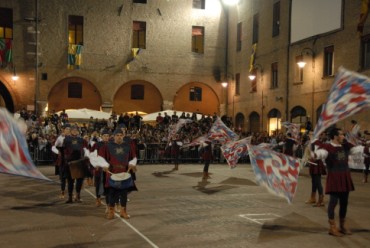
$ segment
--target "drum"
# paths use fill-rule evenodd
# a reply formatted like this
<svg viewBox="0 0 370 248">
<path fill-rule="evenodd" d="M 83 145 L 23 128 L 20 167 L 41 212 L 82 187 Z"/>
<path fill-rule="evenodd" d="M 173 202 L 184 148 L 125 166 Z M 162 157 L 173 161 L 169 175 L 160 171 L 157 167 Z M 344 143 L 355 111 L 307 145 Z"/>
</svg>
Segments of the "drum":
<svg viewBox="0 0 370 248">
<path fill-rule="evenodd" d="M 109 179 L 109 185 L 114 188 L 119 189 L 128 189 L 131 187 L 133 187 L 134 183 L 133 181 L 130 173 L 123 172 L 123 173 L 112 174 Z"/>
<path fill-rule="evenodd" d="M 79 159 L 81 160 L 77 160 L 69 162 L 69 166 L 72 180 L 73 179 L 83 178 L 85 177 L 85 173 L 86 169 L 85 170 L 86 164 L 86 159 Z"/>
</svg>

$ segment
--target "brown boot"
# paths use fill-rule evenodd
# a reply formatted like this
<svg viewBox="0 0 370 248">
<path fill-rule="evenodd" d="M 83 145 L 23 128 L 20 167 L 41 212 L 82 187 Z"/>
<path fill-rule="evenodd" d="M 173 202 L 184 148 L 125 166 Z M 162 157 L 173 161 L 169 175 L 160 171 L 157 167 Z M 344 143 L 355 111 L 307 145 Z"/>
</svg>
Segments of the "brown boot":
<svg viewBox="0 0 370 248">
<path fill-rule="evenodd" d="M 324 195 L 319 195 L 319 198 L 317 203 L 312 206 L 317 207 L 321 207 L 325 206 L 323 199 L 324 201 Z"/>
<path fill-rule="evenodd" d="M 109 207 L 108 212 L 106 216 L 107 219 L 114 219 L 115 212 L 114 211 L 114 207 Z"/>
<path fill-rule="evenodd" d="M 352 234 L 351 230 L 347 227 L 345 223 L 346 223 L 345 219 L 340 219 L 340 232 L 346 235 L 352 235 Z"/>
<path fill-rule="evenodd" d="M 207 172 L 203 172 L 203 176 L 202 179 L 208 179 L 208 173 Z"/>
<path fill-rule="evenodd" d="M 328 221 L 330 225 L 328 233 L 331 235 L 338 237 L 342 237 L 344 235 L 340 232 L 339 232 L 336 226 L 335 221 L 334 219 L 329 219 L 329 221 Z"/>
<path fill-rule="evenodd" d="M 363 181 L 363 183 L 367 183 L 368 181 L 368 175 L 364 174 Z"/>
<path fill-rule="evenodd" d="M 59 199 L 64 199 L 65 197 L 65 192 L 63 191 L 62 190 L 59 196 Z"/>
<path fill-rule="evenodd" d="M 311 197 L 304 203 L 309 204 L 315 204 L 316 202 L 316 194 L 317 193 L 313 192 L 311 193 Z"/>
<path fill-rule="evenodd" d="M 130 219 L 130 217 L 127 213 L 126 211 L 126 207 L 121 207 L 120 216 L 121 217 L 125 219 Z"/>
<path fill-rule="evenodd" d="M 98 198 L 96 200 L 96 207 L 100 207 L 101 205 L 101 200 L 102 199 Z"/>
<path fill-rule="evenodd" d="M 175 164 L 174 168 L 172 169 L 174 170 L 178 170 L 178 164 Z"/>
</svg>

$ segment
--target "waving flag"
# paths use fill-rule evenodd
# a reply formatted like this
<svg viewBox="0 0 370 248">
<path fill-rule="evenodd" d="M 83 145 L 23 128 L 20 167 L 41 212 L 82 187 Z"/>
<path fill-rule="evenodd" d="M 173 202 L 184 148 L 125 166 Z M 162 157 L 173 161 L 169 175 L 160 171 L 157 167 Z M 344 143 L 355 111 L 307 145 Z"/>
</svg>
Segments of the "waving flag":
<svg viewBox="0 0 370 248">
<path fill-rule="evenodd" d="M 230 141 L 234 140 L 234 141 L 239 139 L 238 135 L 236 134 L 225 125 L 219 117 L 218 116 L 216 120 L 213 124 L 208 133 L 208 139 L 212 141 L 216 141 L 216 140 L 220 142 L 220 144 L 224 144 Z"/>
<path fill-rule="evenodd" d="M 319 135 L 326 129 L 339 121 L 349 117 L 370 106 L 370 79 L 357 73 L 349 71 L 341 67 L 336 77 L 329 93 L 327 102 L 324 106 L 318 122 L 314 131 L 313 140 L 318 139 Z"/>
<path fill-rule="evenodd" d="M 285 127 L 286 129 L 287 127 L 287 132 L 292 134 L 292 136 L 294 139 L 298 139 L 299 138 L 300 128 L 300 124 L 298 124 L 287 122 L 282 122 L 281 125 Z"/>
<path fill-rule="evenodd" d="M 231 168 L 235 168 L 239 158 L 246 154 L 247 154 L 247 144 L 250 144 L 252 136 L 236 141 L 231 141 L 221 146 L 221 149 L 226 160 Z"/>
<path fill-rule="evenodd" d="M 186 147 L 201 145 L 201 144 L 207 142 L 205 141 L 209 141 L 207 135 L 204 135 L 200 136 L 189 143 L 188 144 L 184 144 L 181 148 L 188 148 Z"/>
<path fill-rule="evenodd" d="M 185 126 L 185 124 L 190 123 L 193 121 L 190 119 L 179 119 L 177 123 L 173 125 L 172 124 L 169 128 L 168 136 L 168 140 L 171 140 L 171 138 L 175 138 L 174 137 L 183 126 Z"/>
<path fill-rule="evenodd" d="M 345 136 L 346 140 L 355 146 L 360 145 L 363 143 L 361 139 L 355 134 L 352 132 L 346 132 Z"/>
<path fill-rule="evenodd" d="M 37 169 L 33 163 L 29 154 L 25 138 L 21 132 L 16 121 L 13 118 L 4 108 L 0 108 L 0 173 L 10 174 L 34 178 L 52 181 L 46 177 Z"/>
<path fill-rule="evenodd" d="M 251 162 L 256 178 L 257 183 L 267 188 L 269 192 L 270 192 L 276 195 L 287 199 L 288 203 L 291 203 L 295 194 L 297 188 L 297 184 L 301 161 L 299 160 L 281 153 L 251 145 L 248 144 L 248 150 Z"/>
</svg>

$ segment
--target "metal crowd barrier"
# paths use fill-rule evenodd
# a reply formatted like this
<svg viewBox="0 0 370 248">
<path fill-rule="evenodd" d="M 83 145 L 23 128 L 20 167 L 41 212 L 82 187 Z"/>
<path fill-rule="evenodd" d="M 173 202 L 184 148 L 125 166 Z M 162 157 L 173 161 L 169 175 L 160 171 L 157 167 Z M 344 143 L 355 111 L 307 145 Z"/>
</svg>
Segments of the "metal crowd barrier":
<svg viewBox="0 0 370 248">
<path fill-rule="evenodd" d="M 147 163 L 151 164 L 164 163 L 172 163 L 173 161 L 170 149 L 166 148 L 166 144 L 153 143 L 155 144 L 146 144 L 145 149 L 137 151 L 138 163 Z M 31 157 L 35 164 L 50 164 L 54 162 L 56 158 L 50 147 L 45 147 L 41 150 L 37 147 L 30 147 L 29 150 Z M 180 149 L 179 158 L 179 163 L 201 163 L 203 162 L 197 146 Z M 219 146 L 215 146 L 213 149 L 213 159 L 210 163 L 227 163 L 223 155 Z M 246 155 L 239 159 L 239 163 L 248 163 L 250 158 Z"/>
<path fill-rule="evenodd" d="M 34 148 L 29 148 L 30 155 L 33 161 L 36 165 L 39 164 L 49 164 L 54 162 L 55 160 L 55 156 L 53 152 L 51 151 L 51 147 L 45 147 L 42 149 L 41 150 L 37 147 L 32 147 Z"/>
</svg>

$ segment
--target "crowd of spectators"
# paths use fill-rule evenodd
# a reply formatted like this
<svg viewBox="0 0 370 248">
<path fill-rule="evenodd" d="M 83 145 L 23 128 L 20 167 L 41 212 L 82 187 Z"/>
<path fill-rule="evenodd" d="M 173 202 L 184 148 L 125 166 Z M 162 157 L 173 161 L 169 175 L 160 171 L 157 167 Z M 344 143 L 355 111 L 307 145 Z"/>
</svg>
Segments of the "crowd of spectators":
<svg viewBox="0 0 370 248">
<path fill-rule="evenodd" d="M 179 119 L 190 119 L 193 121 L 184 125 L 179 132 L 179 139 L 186 145 L 196 138 L 206 133 L 210 128 L 217 117 L 216 112 L 212 115 L 206 115 L 202 114 L 201 118 L 197 118 L 197 113 L 191 115 L 184 112 L 179 115 L 174 111 L 165 112 L 163 116 L 159 113 L 154 123 L 143 123 L 141 115 L 123 113 L 119 115 L 113 112 L 111 116 L 108 120 L 103 119 L 99 120 L 92 117 L 87 121 L 79 123 L 71 122 L 64 110 L 58 115 L 54 110 L 49 116 L 43 117 L 38 117 L 30 111 L 24 109 L 20 111 L 19 116 L 24 119 L 28 127 L 27 136 L 27 141 L 31 155 L 35 156 L 35 160 L 39 161 L 53 159 L 50 150 L 56 139 L 60 133 L 63 126 L 67 123 L 79 125 L 82 138 L 98 141 L 101 130 L 110 130 L 111 134 L 117 128 L 126 128 L 129 136 L 137 142 L 138 152 L 140 160 L 152 163 L 167 161 L 168 130 L 170 125 L 175 125 Z M 231 118 L 227 117 L 221 117 L 222 121 L 231 129 L 232 129 L 242 138 L 252 136 L 252 144 L 268 143 L 272 144 L 275 150 L 280 151 L 284 150 L 282 144 L 286 137 L 282 132 L 276 133 L 269 135 L 268 132 L 250 133 L 239 130 L 234 130 Z M 188 147 L 183 149 L 181 155 L 184 160 L 194 162 L 199 160 L 198 147 Z M 223 158 L 220 153 L 219 144 L 214 144 L 214 162 L 222 162 Z"/>
</svg>

